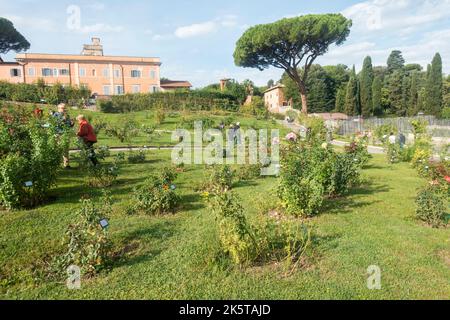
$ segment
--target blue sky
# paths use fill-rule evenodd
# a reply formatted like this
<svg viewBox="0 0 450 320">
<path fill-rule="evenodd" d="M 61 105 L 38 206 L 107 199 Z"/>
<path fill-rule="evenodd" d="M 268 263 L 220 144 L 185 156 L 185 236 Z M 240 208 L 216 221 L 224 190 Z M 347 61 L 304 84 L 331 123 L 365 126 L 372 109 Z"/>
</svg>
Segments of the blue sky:
<svg viewBox="0 0 450 320">
<path fill-rule="evenodd" d="M 269 79 L 278 80 L 283 72 L 275 68 L 263 71 L 235 67 L 232 56 L 236 41 L 248 27 L 256 24 L 272 22 L 282 18 L 311 13 L 341 12 L 354 22 L 350 36 L 343 46 L 330 48 L 329 52 L 316 62 L 323 64 L 355 64 L 358 70 L 365 56 L 371 55 L 375 65 L 384 64 L 390 51 L 394 49 L 402 50 L 408 63 L 419 63 L 425 66 L 430 62 L 435 52 L 441 52 L 445 73 L 450 73 L 450 0 L 410 0 L 326 1 L 286 0 L 278 2 L 271 0 L 228 0 L 224 1 L 198 0 L 141 1 L 137 0 L 69 0 L 48 1 L 30 0 L 0 0 L 0 15 L 13 21 L 17 28 L 32 44 L 30 52 L 49 53 L 79 53 L 83 44 L 89 42 L 92 36 L 101 37 L 106 55 L 159 56 L 162 61 L 162 76 L 174 79 L 189 80 L 197 87 L 216 82 L 224 76 L 241 80 L 249 78 L 259 85 L 265 85 Z M 15 54 L 11 53 L 6 58 L 12 61 Z M 74 19 L 79 11 L 81 20 Z"/>
</svg>

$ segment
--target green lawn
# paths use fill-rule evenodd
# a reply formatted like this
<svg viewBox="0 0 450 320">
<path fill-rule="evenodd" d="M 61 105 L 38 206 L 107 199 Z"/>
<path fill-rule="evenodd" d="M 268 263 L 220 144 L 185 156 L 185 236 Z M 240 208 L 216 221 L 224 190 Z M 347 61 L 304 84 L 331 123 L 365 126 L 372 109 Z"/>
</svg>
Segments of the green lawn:
<svg viewBox="0 0 450 320">
<path fill-rule="evenodd" d="M 218 299 L 448 299 L 450 295 L 450 229 L 431 229 L 414 219 L 414 200 L 416 189 L 425 184 L 407 164 L 388 166 L 383 156 L 375 156 L 363 174 L 366 182 L 346 199 L 329 201 L 320 215 L 308 221 L 315 233 L 314 244 L 304 266 L 289 276 L 284 276 L 282 267 L 273 264 L 241 269 L 214 262 L 217 245 L 214 216 L 206 207 L 200 196 L 192 190 L 194 183 L 203 179 L 204 166 L 189 167 L 177 180 L 178 191 L 183 198 L 183 208 L 176 214 L 162 217 L 128 216 L 123 212 L 132 189 L 144 181 L 148 174 L 159 172 L 161 167 L 168 164 L 170 151 L 150 151 L 147 163 L 139 165 L 125 165 L 116 185 L 111 188 L 115 203 L 109 231 L 116 251 L 126 248 L 126 255 L 114 262 L 111 270 L 102 272 L 93 279 L 83 281 L 81 290 L 69 291 L 64 284 L 42 281 L 33 272 L 49 256 L 60 250 L 60 240 L 67 226 L 75 217 L 79 198 L 87 193 L 99 195 L 101 191 L 85 188 L 81 170 L 64 171 L 53 194 L 55 200 L 34 210 L 13 212 L 0 212 L 0 298 L 9 299 Z M 277 178 L 266 178 L 236 185 L 236 191 L 243 198 L 247 216 L 255 218 L 259 199 L 271 200 L 277 182 Z M 371 265 L 378 265 L 382 271 L 382 290 L 372 291 L 366 287 L 366 268 Z"/>
<path fill-rule="evenodd" d="M 227 119 L 232 119 L 233 123 L 240 122 L 242 128 L 246 130 L 250 128 L 258 129 L 279 129 L 282 135 L 289 133 L 289 130 L 279 124 L 275 121 L 263 119 L 259 120 L 252 116 L 229 112 L 230 113 L 216 114 L 209 112 L 190 112 L 184 115 L 182 112 L 167 112 L 164 122 L 160 124 L 156 124 L 154 111 L 145 111 L 122 114 L 107 114 L 100 112 L 71 110 L 70 113 L 74 119 L 77 114 L 81 112 L 90 119 L 93 124 L 100 121 L 108 124 L 119 125 L 127 120 L 131 120 L 140 125 L 144 125 L 149 127 L 154 126 L 157 131 L 150 137 L 141 132 L 129 141 L 121 142 L 116 138 L 107 136 L 103 130 L 98 136 L 99 141 L 99 145 L 105 145 L 111 147 L 134 146 L 173 146 L 179 142 L 171 140 L 172 131 L 176 130 L 178 125 L 184 116 L 191 118 L 207 118 L 212 120 L 216 126 Z"/>
</svg>

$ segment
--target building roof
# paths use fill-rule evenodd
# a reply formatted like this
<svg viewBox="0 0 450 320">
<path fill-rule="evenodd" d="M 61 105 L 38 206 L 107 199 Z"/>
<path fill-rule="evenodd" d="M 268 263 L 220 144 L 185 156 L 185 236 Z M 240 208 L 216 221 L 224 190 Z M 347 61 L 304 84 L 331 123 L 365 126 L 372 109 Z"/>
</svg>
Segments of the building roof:
<svg viewBox="0 0 450 320">
<path fill-rule="evenodd" d="M 116 62 L 143 63 L 152 63 L 157 65 L 161 65 L 160 58 L 154 57 L 141 57 L 119 56 L 103 56 L 83 55 L 61 54 L 53 54 L 31 53 L 22 53 L 16 55 L 16 60 L 20 62 L 30 60 L 48 60 L 71 61 L 94 62 Z"/>
<path fill-rule="evenodd" d="M 161 80 L 160 86 L 163 88 L 191 88 L 192 86 L 192 85 L 189 81 L 171 80 Z"/>
<path fill-rule="evenodd" d="M 285 88 L 285 86 L 281 84 L 277 84 L 279 85 L 276 85 L 270 88 L 263 92 L 266 93 L 272 91 L 276 89 L 281 89 Z"/>
</svg>

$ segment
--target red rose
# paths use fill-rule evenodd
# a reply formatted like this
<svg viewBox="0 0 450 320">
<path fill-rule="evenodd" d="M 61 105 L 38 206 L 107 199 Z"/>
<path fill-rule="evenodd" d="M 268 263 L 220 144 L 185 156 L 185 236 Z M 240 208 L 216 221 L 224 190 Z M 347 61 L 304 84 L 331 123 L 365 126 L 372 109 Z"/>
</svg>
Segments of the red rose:
<svg viewBox="0 0 450 320">
<path fill-rule="evenodd" d="M 450 176 L 445 176 L 444 179 L 445 180 L 449 183 L 450 183 Z"/>
</svg>

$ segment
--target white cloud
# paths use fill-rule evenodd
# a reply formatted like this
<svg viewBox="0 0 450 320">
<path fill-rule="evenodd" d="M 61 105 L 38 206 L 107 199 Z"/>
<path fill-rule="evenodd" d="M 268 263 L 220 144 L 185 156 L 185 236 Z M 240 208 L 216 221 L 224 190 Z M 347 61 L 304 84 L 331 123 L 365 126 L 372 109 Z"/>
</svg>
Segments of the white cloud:
<svg viewBox="0 0 450 320">
<path fill-rule="evenodd" d="M 87 8 L 92 10 L 101 11 L 105 10 L 106 6 L 104 3 L 96 2 L 92 2 L 94 3 L 89 4 L 86 6 Z"/>
<path fill-rule="evenodd" d="M 77 32 L 84 33 L 116 33 L 121 32 L 125 29 L 124 28 L 123 26 L 112 26 L 108 24 L 101 23 L 97 23 L 97 24 L 82 26 L 78 29 L 76 29 Z"/>
<path fill-rule="evenodd" d="M 450 0 L 371 0 L 362 2 L 349 7 L 342 11 L 343 15 L 353 20 L 353 25 L 352 32 L 363 34 L 369 31 L 392 31 L 402 35 L 407 35 L 424 26 L 431 23 L 450 18 Z"/>
<path fill-rule="evenodd" d="M 16 15 L 11 15 L 5 14 L 7 15 L 3 15 L 3 17 L 11 21 L 16 27 L 20 27 L 22 29 L 34 29 L 51 32 L 59 30 L 58 29 L 54 22 L 48 19 L 37 18 L 31 17 L 24 17 Z"/>
<path fill-rule="evenodd" d="M 217 27 L 216 23 L 211 21 L 210 21 L 202 23 L 194 24 L 187 26 L 180 27 L 176 29 L 175 34 L 178 38 L 186 38 L 204 35 L 211 33 L 216 31 Z"/>
<path fill-rule="evenodd" d="M 202 36 L 213 33 L 217 31 L 222 27 L 227 28 L 233 28 L 238 26 L 238 17 L 235 15 L 225 15 L 210 21 L 202 22 L 180 27 L 175 30 L 175 36 L 179 38 L 187 38 L 199 36 Z"/>
</svg>

